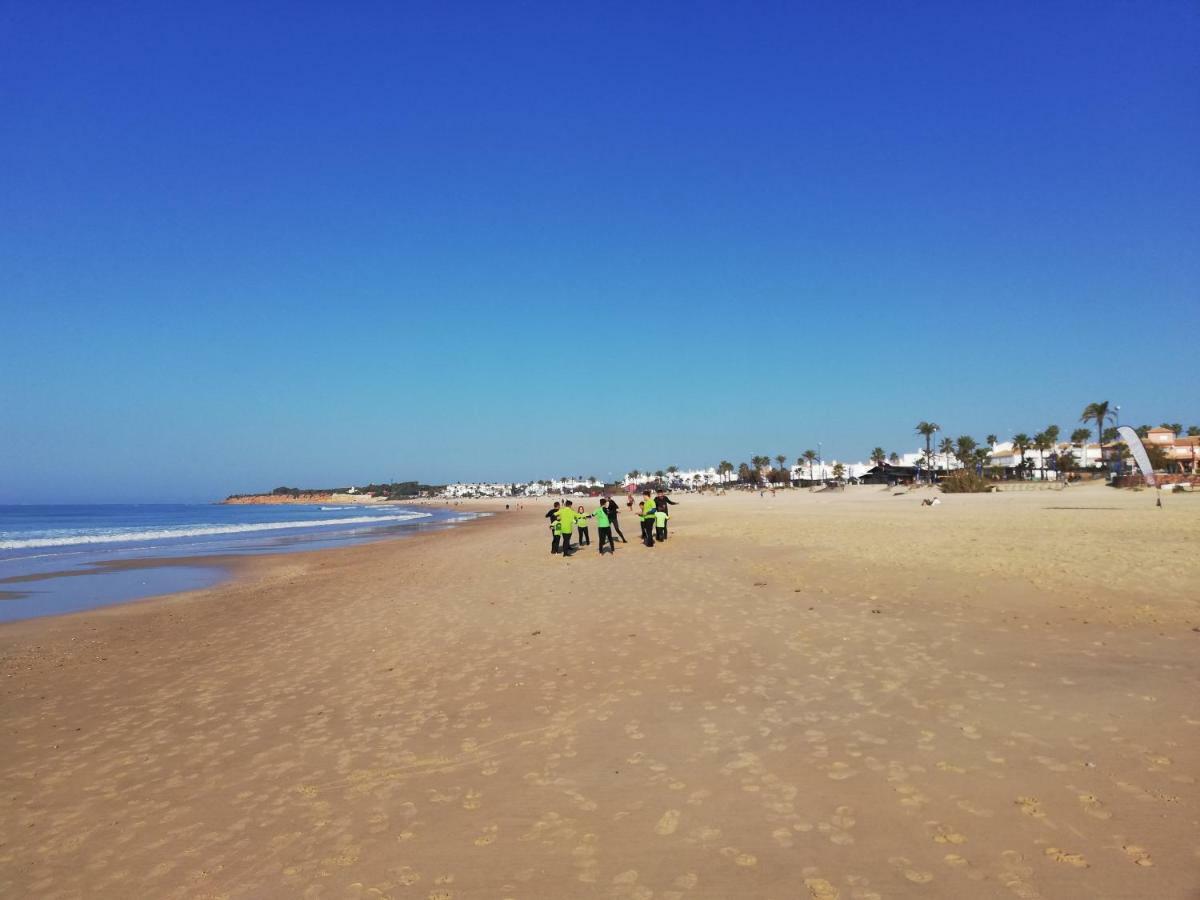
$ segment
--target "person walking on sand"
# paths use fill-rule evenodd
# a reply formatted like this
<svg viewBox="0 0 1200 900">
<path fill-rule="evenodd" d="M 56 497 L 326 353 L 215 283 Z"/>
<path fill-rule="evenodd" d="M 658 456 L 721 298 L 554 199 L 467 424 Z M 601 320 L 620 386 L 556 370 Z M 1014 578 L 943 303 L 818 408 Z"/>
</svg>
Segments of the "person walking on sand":
<svg viewBox="0 0 1200 900">
<path fill-rule="evenodd" d="M 619 512 L 619 506 L 613 498 L 610 496 L 605 498 L 606 503 L 600 504 L 606 507 L 606 511 L 612 530 L 623 543 L 627 543 L 627 539 L 624 536 L 619 526 L 618 516 Z"/>
<path fill-rule="evenodd" d="M 584 507 L 581 503 L 578 507 L 578 523 L 577 523 L 579 538 L 579 546 L 590 546 L 590 535 L 587 520 L 591 517 L 585 511 Z"/>
<path fill-rule="evenodd" d="M 640 518 L 643 543 L 648 547 L 654 547 L 654 534 L 656 506 L 649 489 L 645 489 L 643 493 L 643 500 L 641 504 Z"/>
<path fill-rule="evenodd" d="M 668 536 L 667 531 L 667 518 L 669 518 L 669 512 L 667 508 L 670 505 L 678 505 L 668 497 L 663 489 L 659 489 L 655 498 L 656 509 L 662 512 L 666 517 L 659 526 L 662 530 L 658 540 L 666 540 Z"/>
<path fill-rule="evenodd" d="M 558 511 L 559 532 L 562 540 L 562 555 L 566 558 L 573 554 L 574 550 L 571 545 L 571 537 L 575 529 L 577 513 L 569 504 L 563 504 Z"/>
<path fill-rule="evenodd" d="M 555 501 L 551 510 L 546 513 L 545 518 L 550 519 L 550 528 L 552 536 L 551 554 L 556 554 L 560 552 L 561 536 L 559 532 L 559 520 L 558 515 L 560 507 L 560 503 Z"/>
<path fill-rule="evenodd" d="M 599 547 L 598 551 L 601 556 L 605 553 L 605 546 L 607 542 L 610 554 L 615 553 L 615 546 L 613 542 L 610 515 L 604 498 L 600 500 L 596 510 L 592 515 L 597 525 Z"/>
</svg>

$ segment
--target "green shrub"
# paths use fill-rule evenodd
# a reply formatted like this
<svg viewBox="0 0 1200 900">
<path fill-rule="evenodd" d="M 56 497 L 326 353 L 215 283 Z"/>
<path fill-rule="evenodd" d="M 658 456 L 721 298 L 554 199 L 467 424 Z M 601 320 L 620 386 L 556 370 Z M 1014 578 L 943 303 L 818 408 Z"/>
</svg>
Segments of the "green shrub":
<svg viewBox="0 0 1200 900">
<path fill-rule="evenodd" d="M 993 483 L 982 476 L 964 470 L 952 474 L 942 479 L 939 484 L 942 492 L 947 493 L 978 493 L 989 492 L 993 490 Z"/>
</svg>

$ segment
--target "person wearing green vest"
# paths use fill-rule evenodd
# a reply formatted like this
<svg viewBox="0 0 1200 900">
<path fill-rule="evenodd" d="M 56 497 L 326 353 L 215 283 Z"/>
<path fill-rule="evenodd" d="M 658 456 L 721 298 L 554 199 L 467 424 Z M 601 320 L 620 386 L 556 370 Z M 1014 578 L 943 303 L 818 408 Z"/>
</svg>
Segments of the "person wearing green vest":
<svg viewBox="0 0 1200 900">
<path fill-rule="evenodd" d="M 566 558 L 573 554 L 574 550 L 571 545 L 571 538 L 574 531 L 578 514 L 569 503 L 563 503 L 558 512 L 559 533 L 562 541 L 561 548 L 562 555 Z"/>
<path fill-rule="evenodd" d="M 604 554 L 606 541 L 609 548 L 609 553 L 615 553 L 615 545 L 613 541 L 611 526 L 605 498 L 601 498 L 597 508 L 592 516 L 595 520 L 597 526 L 599 549 L 600 556 Z"/>
<path fill-rule="evenodd" d="M 667 540 L 667 527 L 668 513 L 662 508 L 656 506 L 654 513 L 656 528 L 656 537 L 659 542 Z"/>
<path fill-rule="evenodd" d="M 584 506 L 580 504 L 577 510 L 578 516 L 577 523 L 579 538 L 579 547 L 591 544 L 590 536 L 587 519 L 590 518 L 585 512 Z"/>
<path fill-rule="evenodd" d="M 651 491 L 647 488 L 643 493 L 643 500 L 641 504 L 640 520 L 643 541 L 646 547 L 653 547 L 655 540 L 654 536 L 656 505 L 651 495 Z"/>
</svg>

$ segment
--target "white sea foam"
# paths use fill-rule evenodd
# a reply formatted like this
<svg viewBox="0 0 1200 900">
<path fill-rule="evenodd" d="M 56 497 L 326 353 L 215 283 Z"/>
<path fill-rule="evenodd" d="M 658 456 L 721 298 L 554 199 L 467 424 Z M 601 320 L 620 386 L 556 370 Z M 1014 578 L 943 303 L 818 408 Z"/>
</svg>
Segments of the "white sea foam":
<svg viewBox="0 0 1200 900">
<path fill-rule="evenodd" d="M 34 538 L 0 540 L 0 550 L 130 542 L 226 534 L 309 528 L 324 526 L 352 524 L 372 524 L 384 522 L 400 522 L 429 517 L 430 513 L 410 512 L 400 514 L 361 516 L 332 519 L 286 522 L 227 524 L 201 524 L 180 527 L 138 530 L 109 529 L 71 533 L 61 529 L 55 533 L 63 536 L 41 536 Z"/>
</svg>

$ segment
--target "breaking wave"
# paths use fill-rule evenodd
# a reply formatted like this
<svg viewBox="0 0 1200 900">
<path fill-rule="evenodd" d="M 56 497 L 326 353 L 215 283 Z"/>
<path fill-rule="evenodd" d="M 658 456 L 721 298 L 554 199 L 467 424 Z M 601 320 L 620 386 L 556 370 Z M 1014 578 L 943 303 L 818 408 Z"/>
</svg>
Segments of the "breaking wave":
<svg viewBox="0 0 1200 900">
<path fill-rule="evenodd" d="M 0 550 L 117 543 L 267 531 L 361 524 L 376 524 L 386 522 L 400 522 L 429 517 L 431 513 L 409 512 L 400 514 L 358 516 L 318 520 L 230 524 L 199 524 L 188 526 L 132 530 L 113 529 L 109 530 L 80 532 L 6 540 L 0 539 Z"/>
</svg>

